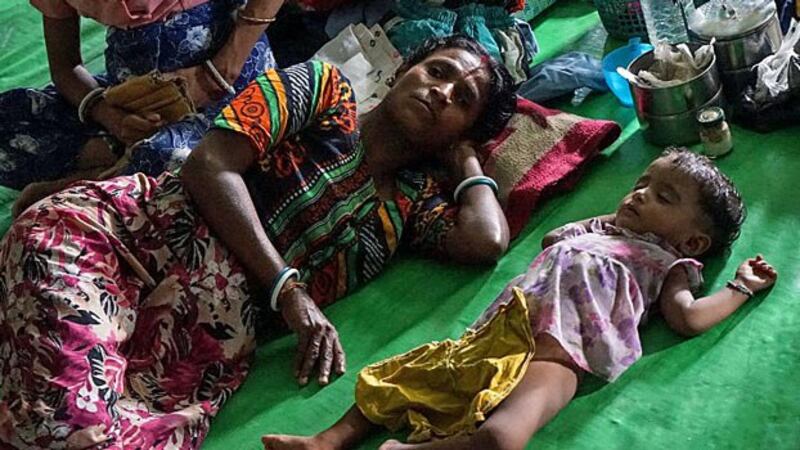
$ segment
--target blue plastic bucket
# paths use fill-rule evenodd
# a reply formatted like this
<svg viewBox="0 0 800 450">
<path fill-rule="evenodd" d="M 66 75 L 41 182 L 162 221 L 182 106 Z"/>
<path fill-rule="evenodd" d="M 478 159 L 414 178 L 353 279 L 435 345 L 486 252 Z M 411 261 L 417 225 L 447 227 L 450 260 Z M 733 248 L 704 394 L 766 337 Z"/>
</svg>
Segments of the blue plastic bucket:
<svg viewBox="0 0 800 450">
<path fill-rule="evenodd" d="M 632 107 L 633 103 L 632 95 L 628 81 L 621 77 L 617 72 L 618 67 L 627 68 L 631 62 L 641 55 L 649 51 L 653 50 L 653 46 L 646 43 L 642 43 L 640 38 L 636 37 L 629 40 L 628 44 L 609 52 L 602 60 L 602 68 L 605 80 L 610 89 L 618 99 L 623 106 Z"/>
</svg>

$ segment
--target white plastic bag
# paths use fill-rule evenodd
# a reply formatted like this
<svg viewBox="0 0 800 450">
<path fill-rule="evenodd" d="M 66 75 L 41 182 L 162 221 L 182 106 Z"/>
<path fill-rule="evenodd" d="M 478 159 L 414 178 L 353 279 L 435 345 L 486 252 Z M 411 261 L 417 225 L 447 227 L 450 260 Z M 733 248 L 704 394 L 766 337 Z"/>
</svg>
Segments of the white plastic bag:
<svg viewBox="0 0 800 450">
<path fill-rule="evenodd" d="M 800 56 L 795 48 L 800 40 L 800 26 L 797 21 L 793 19 L 790 28 L 779 49 L 775 54 L 767 57 L 756 65 L 757 78 L 754 95 L 754 100 L 759 103 L 776 103 L 782 98 L 789 95 L 793 89 L 800 89 Z"/>
</svg>

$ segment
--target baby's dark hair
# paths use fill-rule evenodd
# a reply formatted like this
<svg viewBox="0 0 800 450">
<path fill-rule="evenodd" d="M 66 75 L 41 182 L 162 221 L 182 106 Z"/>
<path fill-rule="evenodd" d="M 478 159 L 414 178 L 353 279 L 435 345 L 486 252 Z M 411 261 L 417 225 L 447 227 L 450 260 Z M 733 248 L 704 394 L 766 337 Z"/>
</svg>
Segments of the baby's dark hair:
<svg viewBox="0 0 800 450">
<path fill-rule="evenodd" d="M 490 76 L 487 103 L 484 109 L 476 120 L 474 125 L 467 133 L 467 137 L 481 143 L 485 142 L 499 134 L 504 128 L 516 109 L 516 88 L 513 80 L 507 68 L 489 55 L 481 44 L 465 35 L 458 34 L 439 38 L 429 38 L 414 50 L 405 60 L 398 73 L 403 72 L 422 61 L 435 51 L 453 48 L 465 50 L 481 58 L 486 64 Z"/>
<path fill-rule="evenodd" d="M 728 176 L 721 172 L 715 164 L 707 157 L 693 152 L 684 147 L 670 147 L 665 150 L 661 157 L 672 157 L 672 164 L 679 170 L 697 182 L 699 189 L 699 200 L 701 209 L 709 223 L 709 232 L 712 243 L 706 254 L 712 254 L 725 250 L 739 237 L 742 224 L 746 216 L 746 208 L 740 194 Z"/>
</svg>

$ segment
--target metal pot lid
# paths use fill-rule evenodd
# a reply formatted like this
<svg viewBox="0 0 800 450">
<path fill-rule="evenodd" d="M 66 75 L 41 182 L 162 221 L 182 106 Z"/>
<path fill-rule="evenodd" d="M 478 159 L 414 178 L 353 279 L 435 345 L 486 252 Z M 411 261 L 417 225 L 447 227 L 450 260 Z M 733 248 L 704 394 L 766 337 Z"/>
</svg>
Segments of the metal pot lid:
<svg viewBox="0 0 800 450">
<path fill-rule="evenodd" d="M 733 39 L 747 35 L 761 27 L 775 15 L 777 11 L 774 0 L 711 0 L 690 13 L 687 22 L 690 30 L 702 38 Z"/>
</svg>

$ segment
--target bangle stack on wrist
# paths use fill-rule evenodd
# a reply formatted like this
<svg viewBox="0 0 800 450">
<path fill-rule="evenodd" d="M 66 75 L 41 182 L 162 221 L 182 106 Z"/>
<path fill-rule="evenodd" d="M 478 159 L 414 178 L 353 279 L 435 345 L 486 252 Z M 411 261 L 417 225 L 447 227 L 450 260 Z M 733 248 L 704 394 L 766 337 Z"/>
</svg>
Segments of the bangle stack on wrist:
<svg viewBox="0 0 800 450">
<path fill-rule="evenodd" d="M 747 287 L 744 283 L 737 279 L 733 279 L 735 280 L 730 280 L 726 282 L 726 287 L 733 290 L 741 293 L 745 295 L 749 298 L 754 295 L 753 291 Z"/>
<path fill-rule="evenodd" d="M 91 111 L 103 98 L 106 89 L 102 87 L 93 89 L 83 97 L 78 107 L 78 117 L 80 122 L 86 124 L 89 119 L 88 115 Z"/>
<path fill-rule="evenodd" d="M 285 266 L 274 279 L 270 291 L 270 306 L 273 311 L 279 311 L 278 305 L 277 303 L 279 295 L 290 278 L 298 279 L 300 275 L 298 270 L 289 266 Z"/>
<path fill-rule="evenodd" d="M 458 184 L 454 191 L 454 199 L 458 204 L 461 193 L 465 190 L 471 187 L 479 185 L 485 185 L 490 187 L 493 191 L 496 196 L 499 190 L 497 183 L 491 178 L 487 176 L 483 175 L 479 175 L 466 178 L 462 182 Z"/>
</svg>

